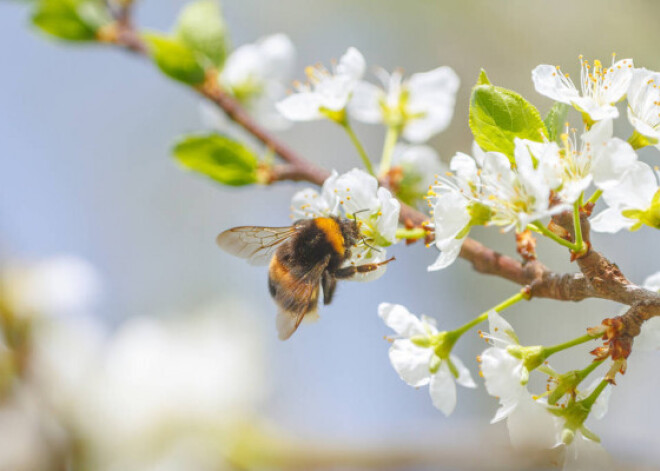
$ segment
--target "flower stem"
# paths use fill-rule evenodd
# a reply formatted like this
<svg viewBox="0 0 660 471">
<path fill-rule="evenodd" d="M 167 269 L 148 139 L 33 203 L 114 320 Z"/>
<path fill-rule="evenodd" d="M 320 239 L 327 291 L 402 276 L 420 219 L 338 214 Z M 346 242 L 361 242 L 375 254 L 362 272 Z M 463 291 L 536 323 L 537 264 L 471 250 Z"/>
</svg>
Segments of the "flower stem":
<svg viewBox="0 0 660 471">
<path fill-rule="evenodd" d="M 363 146 L 354 132 L 348 120 L 344 120 L 346 121 L 339 123 L 346 132 L 357 150 L 360 157 L 361 158 L 366 169 L 372 176 L 376 176 L 374 170 L 370 160 Z"/>
<path fill-rule="evenodd" d="M 546 358 L 553 354 L 595 339 L 601 335 L 599 334 L 592 335 L 590 334 L 586 334 L 569 341 L 563 343 L 548 347 L 544 347 L 544 351 Z"/>
<path fill-rule="evenodd" d="M 599 189 L 597 189 L 587 201 L 586 203 L 588 204 L 589 203 L 595 204 L 601 196 L 603 192 L 603 190 Z"/>
<path fill-rule="evenodd" d="M 586 407 L 587 407 L 589 411 L 599 396 L 609 383 L 609 380 L 603 379 L 589 396 L 581 401 L 580 402 Z"/>
<path fill-rule="evenodd" d="M 488 310 L 462 326 L 453 331 L 457 338 L 475 326 L 487 320 L 489 312 L 494 310 L 498 313 L 522 300 L 526 300 L 529 299 L 529 295 L 523 290 L 492 308 Z"/>
<path fill-rule="evenodd" d="M 577 254 L 581 254 L 584 248 L 583 236 L 582 233 L 580 213 L 580 201 L 582 198 L 581 196 L 580 199 L 574 203 L 573 214 L 573 220 L 575 236 L 575 243 L 576 249 L 574 250 Z"/>
<path fill-rule="evenodd" d="M 423 238 L 427 236 L 427 232 L 424 228 L 418 227 L 409 229 L 405 228 L 398 228 L 396 231 L 396 238 L 399 239 L 414 240 L 418 240 Z"/>
<path fill-rule="evenodd" d="M 549 229 L 539 221 L 536 221 L 531 224 L 533 230 L 536 229 L 536 231 L 548 237 L 561 245 L 570 249 L 576 252 L 578 247 L 574 244 L 560 237 Z"/>
<path fill-rule="evenodd" d="M 582 380 L 583 380 L 590 374 L 606 360 L 604 359 L 600 359 L 602 360 L 596 360 L 591 362 L 588 366 L 581 370 L 578 373 Z"/>
<path fill-rule="evenodd" d="M 379 170 L 379 175 L 382 176 L 389 172 L 391 165 L 391 161 L 394 148 L 398 140 L 399 134 L 399 126 L 389 126 L 386 133 L 380 165 Z"/>
</svg>

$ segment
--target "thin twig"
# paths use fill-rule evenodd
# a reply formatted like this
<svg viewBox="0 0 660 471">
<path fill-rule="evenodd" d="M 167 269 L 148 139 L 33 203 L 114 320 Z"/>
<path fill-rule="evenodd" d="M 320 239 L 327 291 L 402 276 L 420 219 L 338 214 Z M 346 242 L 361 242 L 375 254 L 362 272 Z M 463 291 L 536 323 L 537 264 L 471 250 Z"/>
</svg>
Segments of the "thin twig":
<svg viewBox="0 0 660 471">
<path fill-rule="evenodd" d="M 620 272 L 616 266 L 590 247 L 588 220 L 582 216 L 582 230 L 584 243 L 589 245 L 589 250 L 577 261 L 582 273 L 558 274 L 553 272 L 540 262 L 534 261 L 523 263 L 497 252 L 470 238 L 465 239 L 459 256 L 470 262 L 476 271 L 500 277 L 523 286 L 529 286 L 531 296 L 548 298 L 565 301 L 579 301 L 589 298 L 607 299 L 631 306 L 643 303 L 646 318 L 660 314 L 660 295 L 630 283 Z M 221 108 L 229 118 L 242 127 L 283 160 L 285 164 L 272 167 L 270 182 L 290 180 L 295 181 L 306 181 L 321 186 L 330 173 L 301 156 L 263 128 L 247 113 L 240 103 L 221 89 L 211 73 L 209 79 L 194 89 Z M 148 56 L 148 48 L 129 20 L 118 23 L 119 32 L 114 42 L 132 52 Z M 428 216 L 403 203 L 399 220 L 418 227 L 428 222 Z M 573 221 L 561 221 L 562 217 L 573 217 L 571 211 L 554 219 L 574 236 Z"/>
</svg>

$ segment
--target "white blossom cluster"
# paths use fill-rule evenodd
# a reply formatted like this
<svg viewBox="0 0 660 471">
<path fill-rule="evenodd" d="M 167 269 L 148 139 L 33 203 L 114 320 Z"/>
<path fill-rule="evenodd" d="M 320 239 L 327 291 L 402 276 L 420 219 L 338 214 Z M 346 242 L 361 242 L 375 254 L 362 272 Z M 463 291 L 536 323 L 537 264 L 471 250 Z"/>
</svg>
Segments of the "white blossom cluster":
<svg viewBox="0 0 660 471">
<path fill-rule="evenodd" d="M 437 246 L 441 253 L 429 270 L 444 269 L 455 260 L 471 227 L 476 225 L 501 226 L 504 231 L 512 229 L 521 231 L 544 218 L 571 208 L 592 186 L 601 193 L 609 208 L 592 218 L 592 227 L 595 231 L 614 232 L 623 229 L 635 230 L 643 224 L 660 228 L 660 191 L 657 173 L 649 165 L 638 160 L 637 153 L 631 144 L 613 135 L 613 121 L 619 114 L 615 104 L 628 95 L 628 115 L 637 132 L 649 140 L 654 140 L 660 117 L 660 96 L 655 82 L 657 74 L 643 69 L 634 69 L 630 58 L 606 68 L 597 60 L 592 69 L 586 61 L 582 61 L 582 93 L 578 92 L 570 79 L 553 66 L 540 65 L 531 73 L 537 91 L 562 103 L 571 104 L 584 115 L 587 125 L 579 137 L 576 131 L 568 129 L 561 135 L 560 144 L 548 141 L 538 142 L 516 138 L 513 160 L 497 152 L 484 152 L 475 145 L 473 156 L 460 153 L 453 157 L 450 164 L 451 173 L 437 179 L 430 192 Z"/>
<path fill-rule="evenodd" d="M 309 82 L 305 84 L 297 83 L 297 92 L 277 104 L 279 111 L 287 118 L 293 121 L 307 121 L 326 118 L 343 119 L 345 113 L 362 122 L 400 128 L 404 138 L 413 143 L 422 143 L 448 127 L 453 113 L 456 93 L 460 82 L 455 72 L 449 67 L 440 67 L 425 73 L 414 74 L 405 81 L 400 70 L 390 74 L 379 68 L 376 73 L 382 85 L 377 86 L 363 80 L 366 69 L 366 62 L 362 54 L 351 46 L 341 58 L 332 72 L 322 66 L 308 67 L 306 71 Z"/>
<path fill-rule="evenodd" d="M 631 59 L 615 62 L 607 69 L 597 60 L 592 67 L 582 59 L 581 92 L 557 67 L 541 65 L 531 73 L 537 91 L 559 102 L 571 105 L 582 114 L 586 126 L 581 133 L 567 127 L 556 142 L 515 139 L 512 157 L 498 152 L 485 152 L 474 143 L 472 155 L 457 153 L 451 160 L 448 173 L 437 175 L 428 192 L 437 245 L 441 254 L 429 270 L 445 269 L 457 258 L 471 227 L 482 225 L 520 232 L 539 227 L 544 218 L 581 207 L 587 202 L 587 191 L 593 187 L 595 203 L 601 195 L 608 207 L 590 220 L 595 231 L 615 232 L 621 229 L 635 230 L 643 224 L 660 229 L 660 173 L 639 159 L 636 150 L 647 145 L 657 145 L 660 125 L 659 73 L 634 68 Z M 584 425 L 588 417 L 601 418 L 605 415 L 611 388 L 602 375 L 581 385 L 583 379 L 570 383 L 587 369 L 558 375 L 545 360 L 544 346 L 522 346 L 513 328 L 495 309 L 488 313 L 489 331 L 481 334 L 491 345 L 478 356 L 486 390 L 501 403 L 491 422 L 506 421 L 513 446 L 527 452 L 553 448 L 562 455 L 564 470 L 614 469 L 597 435 Z M 378 314 L 395 333 L 389 355 L 393 368 L 406 383 L 416 388 L 428 385 L 433 404 L 447 416 L 456 406 L 456 384 L 476 388 L 468 370 L 451 351 L 462 330 L 440 332 L 434 319 L 414 316 L 404 306 L 382 303 Z M 635 340 L 635 351 L 660 350 L 660 320 L 654 318 L 644 324 L 641 333 Z M 627 141 L 613 136 L 614 120 L 620 115 L 615 103 L 627 98 L 629 122 L 636 128 L 632 137 Z M 528 388 L 530 375 L 535 371 L 548 375 L 548 390 L 534 395 Z M 656 291 L 660 289 L 660 272 L 646 279 L 644 288 Z M 564 386 L 574 393 L 571 397 L 559 393 Z M 561 401 L 548 404 L 554 392 Z"/>
</svg>

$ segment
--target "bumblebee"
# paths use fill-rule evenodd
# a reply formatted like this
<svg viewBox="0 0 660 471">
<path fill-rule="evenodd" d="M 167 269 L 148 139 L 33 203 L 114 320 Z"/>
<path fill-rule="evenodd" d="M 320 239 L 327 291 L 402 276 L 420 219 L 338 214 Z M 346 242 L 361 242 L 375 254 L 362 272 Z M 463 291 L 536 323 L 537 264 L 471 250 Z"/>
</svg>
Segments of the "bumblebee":
<svg viewBox="0 0 660 471">
<path fill-rule="evenodd" d="M 343 219 L 336 217 L 320 217 L 312 219 L 302 219 L 287 227 L 240 226 L 227 230 L 218 235 L 216 241 L 221 248 L 231 254 L 247 260 L 251 264 L 256 265 L 269 263 L 268 289 L 278 308 L 276 324 L 280 340 L 286 340 L 296 331 L 303 319 L 314 320 L 318 318 L 317 310 L 320 290 L 323 290 L 323 301 L 326 305 L 331 302 L 336 288 L 337 280 L 353 278 L 356 274 L 371 272 L 388 263 L 395 258 L 383 262 L 358 265 L 344 265 L 351 258 L 351 249 L 361 242 L 366 243 L 360 235 L 357 219 Z"/>
</svg>

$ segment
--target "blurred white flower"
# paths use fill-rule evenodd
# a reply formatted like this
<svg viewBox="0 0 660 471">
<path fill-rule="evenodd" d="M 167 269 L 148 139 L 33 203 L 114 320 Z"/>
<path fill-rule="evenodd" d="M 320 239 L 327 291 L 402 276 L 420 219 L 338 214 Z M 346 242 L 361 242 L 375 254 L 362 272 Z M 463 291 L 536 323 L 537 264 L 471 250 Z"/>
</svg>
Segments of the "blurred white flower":
<svg viewBox="0 0 660 471">
<path fill-rule="evenodd" d="M 297 92 L 277 103 L 277 108 L 284 117 L 292 121 L 308 121 L 326 118 L 342 121 L 344 111 L 358 82 L 364 74 L 366 64 L 363 55 L 356 49 L 351 46 L 340 59 L 333 74 L 322 66 L 307 67 L 306 74 L 310 83 L 304 84 L 296 83 Z"/>
<path fill-rule="evenodd" d="M 402 380 L 411 386 L 418 387 L 429 385 L 429 392 L 434 406 L 447 416 L 452 413 L 456 405 L 456 383 L 468 388 L 476 387 L 469 371 L 457 356 L 449 354 L 454 342 L 446 343 L 446 332 L 438 332 L 435 321 L 425 316 L 419 318 L 409 312 L 404 306 L 385 303 L 381 303 L 378 310 L 380 316 L 388 327 L 392 328 L 398 336 L 393 342 L 389 352 L 390 361 Z"/>
<path fill-rule="evenodd" d="M 648 320 L 642 324 L 640 334 L 634 339 L 633 352 L 639 351 L 646 352 L 660 350 L 660 317 L 656 316 Z M 651 291 L 660 292 L 660 271 L 650 276 L 643 282 L 643 287 Z"/>
<path fill-rule="evenodd" d="M 522 395 L 516 406 L 507 416 L 507 424 L 512 446 L 523 451 L 530 452 L 553 448 L 562 448 L 563 470 L 580 471 L 595 469 L 602 470 L 613 469 L 610 458 L 594 434 L 584 427 L 583 423 L 587 415 L 600 419 L 605 415 L 611 390 L 608 385 L 600 394 L 588 412 L 579 406 L 569 405 L 565 408 L 551 408 L 542 400 L 533 400 L 529 394 Z M 587 388 L 576 393 L 576 401 L 580 401 L 588 397 L 604 379 L 600 376 Z M 487 388 L 492 392 L 487 383 Z"/>
<path fill-rule="evenodd" d="M 10 396 L 2 398 L 2 403 L 0 409 L 0 435 L 2 439 L 0 447 L 0 471 L 31 471 L 55 469 L 64 465 L 61 452 L 66 446 L 67 437 L 63 430 L 50 414 L 47 408 L 43 407 L 38 397 L 28 388 L 16 383 Z"/>
<path fill-rule="evenodd" d="M 354 169 L 340 176 L 335 172 L 324 182 L 321 193 L 311 188 L 297 192 L 292 199 L 292 211 L 294 219 L 334 216 L 345 218 L 356 218 L 363 240 L 351 249 L 351 257 L 348 263 L 355 265 L 367 263 L 378 263 L 384 261 L 386 256 L 385 248 L 396 242 L 396 232 L 400 209 L 400 204 L 386 188 L 379 187 L 376 178 L 359 169 Z M 362 281 L 370 281 L 379 277 L 385 272 L 385 265 L 381 269 L 358 275 L 351 279 Z"/>
<path fill-rule="evenodd" d="M 537 92 L 559 102 L 571 105 L 580 111 L 588 115 L 592 121 L 598 121 L 610 118 L 617 118 L 619 114 L 615 104 L 624 98 L 632 79 L 633 59 L 626 59 L 614 62 L 614 56 L 611 67 L 604 67 L 599 60 L 594 60 L 593 67 L 580 56 L 581 70 L 580 84 L 581 88 L 580 92 L 568 75 L 563 73 L 558 66 L 546 65 L 539 65 L 532 72 L 532 78 Z"/>
<path fill-rule="evenodd" d="M 280 130 L 289 127 L 291 123 L 276 110 L 275 103 L 286 96 L 286 83 L 290 78 L 296 55 L 295 48 L 289 37 L 282 33 L 261 38 L 254 43 L 240 46 L 231 53 L 218 76 L 219 84 L 242 104 L 258 122 L 270 129 Z M 225 115 L 216 106 L 205 103 L 201 107 L 202 118 L 209 127 L 216 129 L 224 129 L 226 122 Z"/>
<path fill-rule="evenodd" d="M 0 273 L 0 297 L 11 311 L 18 316 L 30 317 L 39 315 L 54 316 L 65 316 L 83 314 L 90 310 L 98 299 L 101 289 L 100 279 L 94 267 L 84 260 L 73 256 L 62 255 L 30 263 L 9 263 Z"/>
<path fill-rule="evenodd" d="M 77 436 L 84 437 L 89 469 L 109 470 L 122 469 L 157 469 L 156 464 L 169 462 L 175 449 L 188 454 L 179 456 L 188 466 L 214 456 L 215 465 L 206 469 L 217 469 L 224 459 L 225 447 L 230 447 L 236 425 L 252 419 L 255 409 L 265 393 L 265 375 L 262 334 L 257 324 L 251 321 L 245 307 L 229 303 L 212 306 L 196 314 L 164 319 L 149 317 L 128 319 L 113 336 L 105 340 L 95 326 L 78 322 L 61 322 L 43 326 L 38 333 L 31 377 L 40 392 L 63 422 L 70 426 Z"/>
<path fill-rule="evenodd" d="M 363 80 L 357 85 L 349 107 L 350 114 L 359 121 L 375 124 L 382 124 L 400 129 L 404 138 L 413 143 L 421 143 L 447 128 L 453 115 L 455 102 L 455 96 L 460 84 L 459 78 L 450 67 L 445 66 L 423 73 L 414 74 L 404 82 L 401 71 L 394 71 L 391 75 L 382 69 L 377 69 L 377 75 L 382 84 L 383 89 Z"/>
<path fill-rule="evenodd" d="M 571 414 L 570 405 L 562 411 L 569 414 L 565 417 L 559 416 L 555 417 L 556 447 L 564 447 L 564 454 L 563 471 L 577 471 L 589 469 L 608 470 L 613 470 L 614 466 L 609 455 L 599 442 L 598 438 L 584 426 L 583 422 L 573 424 L 569 422 Z M 601 420 L 607 412 L 609 398 L 611 393 L 611 388 L 609 384 L 599 395 L 590 410 L 589 415 Z M 587 388 L 578 392 L 576 400 L 580 401 L 588 397 L 602 381 L 603 377 L 598 377 Z M 580 418 L 584 422 L 585 417 Z"/>
<path fill-rule="evenodd" d="M 391 181 L 391 185 L 395 190 L 397 198 L 410 205 L 415 205 L 422 202 L 426 205 L 425 197 L 436 180 L 436 176 L 446 172 L 446 168 L 441 161 L 436 151 L 432 147 L 421 145 L 408 145 L 400 143 L 395 146 L 392 157 L 392 168 L 388 174 Z"/>
<path fill-rule="evenodd" d="M 571 444 L 564 447 L 563 471 L 577 471 L 594 470 L 603 471 L 614 470 L 615 468 L 609 455 L 600 443 L 590 440 L 578 431 Z"/>
<path fill-rule="evenodd" d="M 644 68 L 638 68 L 633 71 L 632 80 L 627 95 L 628 105 L 627 109 L 629 121 L 638 133 L 648 138 L 660 140 L 660 73 L 651 71 Z"/>
<path fill-rule="evenodd" d="M 634 162 L 629 171 L 624 174 L 619 184 L 604 191 L 602 197 L 609 207 L 591 219 L 591 228 L 598 232 L 616 233 L 622 229 L 636 230 L 645 225 L 656 228 L 660 228 L 660 188 L 658 181 L 660 174 L 656 175 L 650 166 L 642 162 Z"/>
</svg>

